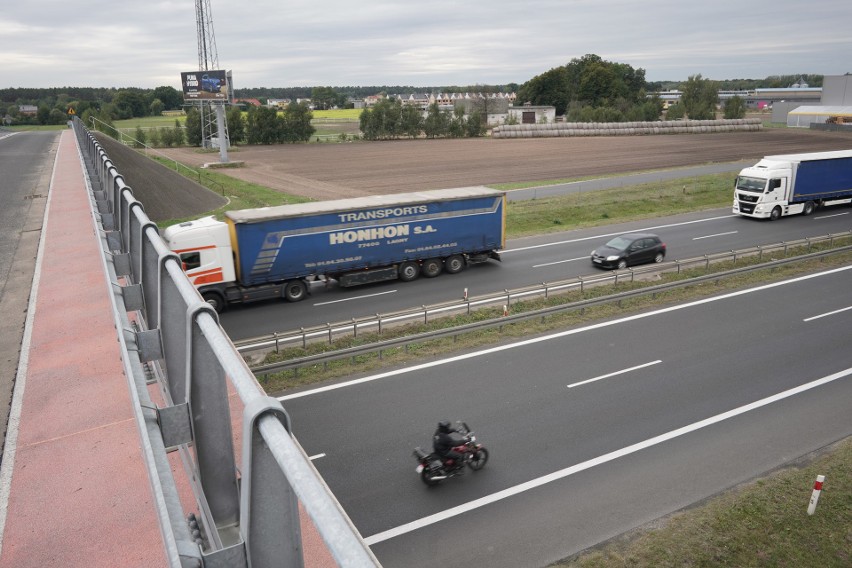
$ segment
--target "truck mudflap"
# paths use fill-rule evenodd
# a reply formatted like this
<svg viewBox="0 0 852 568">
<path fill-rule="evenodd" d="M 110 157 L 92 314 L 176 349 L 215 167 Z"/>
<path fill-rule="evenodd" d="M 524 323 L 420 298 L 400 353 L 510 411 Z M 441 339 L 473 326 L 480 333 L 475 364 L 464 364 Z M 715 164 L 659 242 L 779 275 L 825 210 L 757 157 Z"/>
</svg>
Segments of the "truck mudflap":
<svg viewBox="0 0 852 568">
<path fill-rule="evenodd" d="M 492 259 L 502 262 L 502 259 L 499 252 L 497 251 L 490 251 L 489 256 Z"/>
</svg>

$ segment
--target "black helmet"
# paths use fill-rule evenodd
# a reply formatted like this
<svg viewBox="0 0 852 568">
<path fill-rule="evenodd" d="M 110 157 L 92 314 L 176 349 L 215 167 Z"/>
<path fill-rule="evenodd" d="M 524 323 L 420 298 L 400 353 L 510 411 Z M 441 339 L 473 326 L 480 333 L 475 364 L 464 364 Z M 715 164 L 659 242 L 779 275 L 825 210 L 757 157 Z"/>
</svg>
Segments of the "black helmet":
<svg viewBox="0 0 852 568">
<path fill-rule="evenodd" d="M 439 432 L 446 433 L 450 432 L 451 425 L 450 421 L 446 420 L 442 420 L 438 422 L 438 428 Z"/>
</svg>

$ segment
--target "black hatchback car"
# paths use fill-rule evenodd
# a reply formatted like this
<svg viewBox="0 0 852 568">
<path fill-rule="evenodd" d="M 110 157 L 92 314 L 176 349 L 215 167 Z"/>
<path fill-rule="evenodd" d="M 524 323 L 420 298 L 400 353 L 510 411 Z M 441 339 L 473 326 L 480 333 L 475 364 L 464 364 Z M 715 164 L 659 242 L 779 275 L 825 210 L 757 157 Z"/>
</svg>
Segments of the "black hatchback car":
<svg viewBox="0 0 852 568">
<path fill-rule="evenodd" d="M 604 245 L 599 247 L 592 252 L 591 257 L 592 264 L 599 267 L 611 269 L 615 268 L 621 269 L 634 265 L 652 262 L 661 262 L 665 259 L 666 246 L 657 235 L 649 233 L 630 233 L 613 238 Z"/>
</svg>

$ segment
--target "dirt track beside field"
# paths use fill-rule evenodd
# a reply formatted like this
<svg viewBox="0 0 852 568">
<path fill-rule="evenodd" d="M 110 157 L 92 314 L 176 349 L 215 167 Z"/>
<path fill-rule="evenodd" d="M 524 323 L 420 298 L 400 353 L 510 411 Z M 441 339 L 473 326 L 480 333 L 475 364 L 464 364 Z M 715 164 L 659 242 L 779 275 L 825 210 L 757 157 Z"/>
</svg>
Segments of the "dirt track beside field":
<svg viewBox="0 0 852 568">
<path fill-rule="evenodd" d="M 286 192 L 316 199 L 329 199 L 452 187 L 573 178 L 744 160 L 756 160 L 766 155 L 852 148 L 852 138 L 849 134 L 788 129 L 767 129 L 755 132 L 616 137 L 528 139 L 451 139 L 239 147 L 229 153 L 230 161 L 244 161 L 243 168 L 216 170 L 237 178 Z M 218 160 L 218 154 L 202 153 L 195 149 L 181 148 L 163 151 L 170 157 L 195 168 Z"/>
</svg>

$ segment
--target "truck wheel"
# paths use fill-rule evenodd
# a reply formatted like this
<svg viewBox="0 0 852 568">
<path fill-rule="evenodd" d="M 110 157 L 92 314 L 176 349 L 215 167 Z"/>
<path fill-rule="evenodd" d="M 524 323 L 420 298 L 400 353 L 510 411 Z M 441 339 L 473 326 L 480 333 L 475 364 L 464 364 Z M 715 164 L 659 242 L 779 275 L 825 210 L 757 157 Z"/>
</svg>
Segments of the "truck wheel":
<svg viewBox="0 0 852 568">
<path fill-rule="evenodd" d="M 405 282 L 415 280 L 419 276 L 420 272 L 420 265 L 416 262 L 408 261 L 402 263 L 399 267 L 398 271 L 399 275 L 399 279 Z"/>
<path fill-rule="evenodd" d="M 307 294 L 307 288 L 303 280 L 292 280 L 285 283 L 283 292 L 286 300 L 292 302 L 297 302 L 303 300 Z"/>
<path fill-rule="evenodd" d="M 438 276 L 443 270 L 443 263 L 441 259 L 437 258 L 432 258 L 434 259 L 429 259 L 423 262 L 421 269 L 421 271 L 424 277 L 430 278 Z"/>
<path fill-rule="evenodd" d="M 815 209 L 815 205 L 813 201 L 809 201 L 805 203 L 802 214 L 805 216 L 811 215 Z"/>
<path fill-rule="evenodd" d="M 460 272 L 465 269 L 466 263 L 464 257 L 461 255 L 452 255 L 446 259 L 445 264 L 445 268 L 446 272 L 450 274 L 454 274 Z"/>
<path fill-rule="evenodd" d="M 769 220 L 774 221 L 778 220 L 781 216 L 781 208 L 776 206 L 771 212 L 770 215 Z"/>
<path fill-rule="evenodd" d="M 203 300 L 209 304 L 217 313 L 222 313 L 225 309 L 226 305 L 223 298 L 219 293 L 215 292 L 204 292 L 202 295 Z"/>
</svg>

